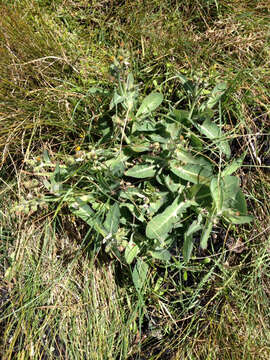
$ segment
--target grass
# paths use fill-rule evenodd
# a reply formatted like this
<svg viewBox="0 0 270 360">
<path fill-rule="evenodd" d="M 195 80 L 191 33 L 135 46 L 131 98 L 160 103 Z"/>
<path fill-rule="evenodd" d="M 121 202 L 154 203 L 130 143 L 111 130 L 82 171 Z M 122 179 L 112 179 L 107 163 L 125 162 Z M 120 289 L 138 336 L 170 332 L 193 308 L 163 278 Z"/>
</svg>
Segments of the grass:
<svg viewBox="0 0 270 360">
<path fill-rule="evenodd" d="M 96 1 L 39 1 L 25 0 L 11 5 L 8 1 L 0 1 L 0 146 L 1 150 L 0 199 L 0 351 L 3 359 L 209 359 L 268 359 L 270 354 L 269 290 L 269 131 L 270 127 L 269 112 L 269 17 L 270 7 L 267 1 L 186 1 L 184 5 L 173 1 L 161 3 L 155 0 L 122 2 Z M 85 146 L 91 139 L 89 122 L 99 121 L 109 102 L 108 97 L 101 94 L 99 98 L 88 93 L 90 86 L 101 86 L 111 92 L 116 81 L 109 73 L 111 56 L 128 61 L 137 80 L 143 83 L 145 92 L 160 88 L 174 102 L 179 100 L 179 82 L 167 80 L 178 71 L 195 80 L 202 81 L 210 88 L 218 81 L 227 81 L 230 89 L 222 110 L 235 154 L 248 150 L 244 165 L 238 172 L 249 208 L 255 219 L 253 226 L 233 226 L 217 233 L 222 241 L 213 239 L 213 248 L 185 265 L 177 259 L 168 267 L 154 262 L 142 295 L 136 292 L 130 278 L 130 269 L 106 254 L 96 255 L 88 241 L 88 229 L 64 208 L 60 211 L 51 205 L 27 215 L 10 209 L 25 196 L 38 195 L 25 183 L 33 180 L 25 165 L 29 159 L 39 156 L 44 148 L 60 159 L 73 154 L 76 146 Z M 245 250 L 238 252 L 228 246 L 229 240 L 233 243 L 240 239 Z M 178 106 L 185 107 L 184 99 Z"/>
</svg>

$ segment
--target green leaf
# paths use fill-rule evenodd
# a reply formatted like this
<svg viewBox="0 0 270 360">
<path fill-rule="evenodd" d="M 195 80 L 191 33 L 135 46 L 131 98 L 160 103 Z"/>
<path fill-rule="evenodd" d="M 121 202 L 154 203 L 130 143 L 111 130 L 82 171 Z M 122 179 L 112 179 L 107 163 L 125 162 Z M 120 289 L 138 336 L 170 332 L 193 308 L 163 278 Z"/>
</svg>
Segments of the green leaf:
<svg viewBox="0 0 270 360">
<path fill-rule="evenodd" d="M 168 192 L 159 192 L 158 195 L 158 197 L 152 201 L 150 201 L 149 208 L 148 207 L 148 212 L 151 216 L 158 211 L 161 207 L 162 206 L 167 202 L 167 198 Z"/>
<path fill-rule="evenodd" d="M 212 230 L 213 226 L 213 224 L 212 220 L 208 221 L 207 221 L 204 229 L 202 233 L 200 244 L 200 245 L 202 249 L 206 249 L 207 247 L 208 240 Z"/>
<path fill-rule="evenodd" d="M 149 134 L 148 137 L 152 142 L 157 142 L 163 144 L 164 144 L 168 143 L 169 139 L 168 135 L 165 137 L 160 135 L 156 133 L 151 133 L 153 134 Z"/>
<path fill-rule="evenodd" d="M 196 164 L 198 163 L 196 158 L 191 154 L 185 150 L 178 148 L 175 151 L 174 155 L 176 156 L 177 160 L 178 160 L 184 163 L 191 164 Z"/>
<path fill-rule="evenodd" d="M 90 207 L 89 205 L 84 202 L 79 198 L 76 198 L 76 200 L 69 203 L 69 207 L 72 213 L 76 216 L 80 218 L 84 221 L 91 227 L 92 227 L 99 233 L 104 237 L 105 237 L 109 234 L 108 233 L 104 227 L 102 226 L 101 222 L 97 217 L 95 213 Z"/>
<path fill-rule="evenodd" d="M 184 242 L 182 252 L 183 250 L 183 256 L 185 261 L 188 262 L 190 259 L 192 252 L 194 244 L 193 238 L 193 234 L 202 229 L 201 220 L 202 222 L 202 217 L 203 216 L 199 215 L 197 220 L 193 221 L 193 222 L 189 227 L 184 236 Z"/>
<path fill-rule="evenodd" d="M 144 116 L 152 112 L 153 111 L 162 103 L 163 99 L 163 95 L 160 93 L 153 92 L 144 98 L 144 99 L 136 114 L 136 117 Z"/>
<path fill-rule="evenodd" d="M 176 161 L 171 161 L 170 164 L 171 171 L 176 175 L 181 178 L 187 181 L 191 182 L 195 184 L 209 184 L 211 180 L 212 172 L 211 168 L 199 165 L 194 164 L 190 164 L 182 166 Z"/>
<path fill-rule="evenodd" d="M 235 200 L 234 209 L 240 212 L 242 216 L 247 214 L 247 206 L 245 198 L 243 193 L 241 189 L 240 189 L 235 198 Z"/>
<path fill-rule="evenodd" d="M 183 257 L 185 262 L 189 262 L 192 252 L 194 245 L 193 237 L 191 236 L 185 236 L 184 238 L 184 242 L 182 250 L 183 254 Z"/>
<path fill-rule="evenodd" d="M 175 151 L 174 155 L 176 156 L 177 160 L 187 164 L 198 164 L 198 165 L 211 167 L 210 163 L 203 157 L 195 157 L 189 152 L 180 148 L 177 148 Z"/>
<path fill-rule="evenodd" d="M 177 176 L 176 178 L 173 174 L 167 175 L 162 174 L 160 178 L 164 181 L 163 182 L 170 191 L 174 193 L 174 192 L 178 191 L 181 186 L 184 187 L 184 185 L 181 185 L 179 182 L 179 180 Z M 180 190 L 179 193 L 181 192 Z"/>
<path fill-rule="evenodd" d="M 142 164 L 138 165 L 136 165 L 125 172 L 125 175 L 128 176 L 135 178 L 142 178 L 153 177 L 156 173 L 156 165 Z"/>
<path fill-rule="evenodd" d="M 174 117 L 176 121 L 182 123 L 187 121 L 189 117 L 189 112 L 185 110 L 178 110 L 174 109 L 172 114 Z"/>
<path fill-rule="evenodd" d="M 87 223 L 88 225 L 93 226 L 93 219 L 95 215 L 95 212 L 91 209 L 89 205 L 85 203 L 81 200 L 79 198 L 75 201 L 71 203 L 70 204 L 70 208 L 72 212 L 73 213 Z"/>
<path fill-rule="evenodd" d="M 177 122 L 175 121 L 170 123 L 166 122 L 165 123 L 166 132 L 170 134 L 170 138 L 175 140 L 179 138 L 179 133 L 181 128 Z"/>
<path fill-rule="evenodd" d="M 231 212 L 224 213 L 224 218 L 229 222 L 233 224 L 243 224 L 252 222 L 255 219 L 251 216 L 244 216 L 238 215 L 234 213 L 234 214 Z"/>
<path fill-rule="evenodd" d="M 127 91 L 131 91 L 134 87 L 134 77 L 132 73 L 129 73 L 127 79 L 126 85 L 126 89 Z"/>
<path fill-rule="evenodd" d="M 192 201 L 181 201 L 179 195 L 171 205 L 166 208 L 163 213 L 159 214 L 152 218 L 152 220 L 147 224 L 146 231 L 146 236 L 151 239 L 157 239 L 162 240 L 173 228 L 177 221 L 179 221 L 180 215 L 189 207 L 195 203 Z"/>
<path fill-rule="evenodd" d="M 204 121 L 202 125 L 197 125 L 200 132 L 208 138 L 212 140 L 221 151 L 225 154 L 227 158 L 230 158 L 231 154 L 231 150 L 228 141 L 224 140 L 222 140 L 223 134 L 220 128 L 213 122 L 208 119 Z"/>
<path fill-rule="evenodd" d="M 225 176 L 222 180 L 222 194 L 223 198 L 222 207 L 222 212 L 223 216 L 227 211 L 239 212 L 241 216 L 242 215 L 246 215 L 247 213 L 247 208 L 246 201 L 244 195 L 240 189 L 239 180 L 237 177 L 233 176 Z"/>
<path fill-rule="evenodd" d="M 109 232 L 107 233 L 113 234 L 117 232 L 119 225 L 120 217 L 120 213 L 119 206 L 116 202 L 110 209 L 107 215 L 104 224 L 104 228 Z"/>
<path fill-rule="evenodd" d="M 134 240 L 130 240 L 125 250 L 125 254 L 124 254 L 127 264 L 131 264 L 136 256 L 139 254 L 140 250 L 140 249 L 137 244 L 132 241 Z"/>
<path fill-rule="evenodd" d="M 185 76 L 184 75 L 179 73 L 178 75 L 177 73 L 177 78 L 178 76 L 182 84 L 184 89 L 185 89 L 187 93 L 192 94 L 194 94 L 196 87 L 194 83 Z"/>
<path fill-rule="evenodd" d="M 118 157 L 111 159 L 110 159 L 103 163 L 110 168 L 109 169 L 111 173 L 112 174 L 117 177 L 122 177 L 124 173 L 125 169 L 125 162 L 127 159 L 127 157 L 119 156 Z"/>
<path fill-rule="evenodd" d="M 198 231 L 201 230 L 202 226 L 201 224 L 202 218 L 202 217 L 203 216 L 199 215 L 197 220 L 193 221 L 191 225 L 189 227 L 185 234 L 186 234 L 187 237 L 191 236 Z"/>
<path fill-rule="evenodd" d="M 223 181 L 224 180 L 217 178 L 219 177 L 213 177 L 211 181 L 210 188 L 211 194 L 216 206 L 217 212 L 218 213 L 222 210 L 223 204 L 223 191 L 222 187 L 224 186 Z"/>
<path fill-rule="evenodd" d="M 151 256 L 156 259 L 163 261 L 169 261 L 171 257 L 171 255 L 169 251 L 165 249 L 159 249 L 161 250 L 156 250 L 150 251 Z"/>
<path fill-rule="evenodd" d="M 144 222 L 145 220 L 145 219 L 142 213 L 140 213 L 138 209 L 134 206 L 136 205 L 126 202 L 121 204 L 121 208 L 125 208 L 125 207 L 129 210 L 132 215 L 132 216 L 136 217 L 139 221 Z"/>
<path fill-rule="evenodd" d="M 239 180 L 237 177 L 233 176 L 227 176 L 223 178 L 223 188 L 222 186 L 223 194 L 223 208 L 224 210 L 229 209 L 237 209 L 237 195 L 240 191 Z"/>
<path fill-rule="evenodd" d="M 226 91 L 227 89 L 227 84 L 223 82 L 218 84 L 217 84 L 212 91 L 208 100 L 206 104 L 209 109 L 213 108 L 219 101 Z"/>
<path fill-rule="evenodd" d="M 125 97 L 120 95 L 115 91 L 112 99 L 110 103 L 110 105 L 109 109 L 111 110 L 116 106 L 121 103 L 125 100 Z"/>
<path fill-rule="evenodd" d="M 137 132 L 135 131 L 142 132 L 152 132 L 157 130 L 157 125 L 154 121 L 148 120 L 144 120 L 143 123 L 141 123 L 137 121 L 134 122 L 132 126 L 132 133 Z"/>
<path fill-rule="evenodd" d="M 51 165 L 53 164 L 50 159 L 49 154 L 47 150 L 44 150 L 43 155 L 43 159 L 45 164 L 47 165 Z"/>
<path fill-rule="evenodd" d="M 133 270 L 132 275 L 133 282 L 137 291 L 141 291 L 142 288 L 146 280 L 148 271 L 148 265 L 140 258 L 138 258 L 135 266 Z"/>
<path fill-rule="evenodd" d="M 245 157 L 246 155 L 246 151 L 242 156 L 237 159 L 233 160 L 230 164 L 226 166 L 226 168 L 222 171 L 221 176 L 223 177 L 228 176 L 232 174 L 238 170 L 242 165 Z"/>
<path fill-rule="evenodd" d="M 134 142 L 131 146 L 131 144 L 127 147 L 134 152 L 139 153 L 147 151 L 150 149 L 150 143 L 146 142 L 142 143 L 134 144 Z"/>
</svg>

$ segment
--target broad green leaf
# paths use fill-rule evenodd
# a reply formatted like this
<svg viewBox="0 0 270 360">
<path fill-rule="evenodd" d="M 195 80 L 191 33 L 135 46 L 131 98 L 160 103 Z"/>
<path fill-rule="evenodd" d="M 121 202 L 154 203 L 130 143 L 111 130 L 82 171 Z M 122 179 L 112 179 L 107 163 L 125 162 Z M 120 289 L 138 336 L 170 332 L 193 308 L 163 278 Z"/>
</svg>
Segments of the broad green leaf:
<svg viewBox="0 0 270 360">
<path fill-rule="evenodd" d="M 134 85 L 134 77 L 132 73 L 129 73 L 127 79 L 126 85 L 126 89 L 127 91 L 131 91 L 133 89 Z"/>
<path fill-rule="evenodd" d="M 153 217 L 151 221 L 147 224 L 146 231 L 146 236 L 151 239 L 163 239 L 173 228 L 177 221 L 179 221 L 180 215 L 189 207 L 195 203 L 191 201 L 184 201 L 180 200 L 179 195 L 171 205 L 167 207 L 167 208 L 164 212 Z"/>
<path fill-rule="evenodd" d="M 174 154 L 178 160 L 184 163 L 191 164 L 196 164 L 198 163 L 196 158 L 191 154 L 187 151 L 179 148 L 177 148 Z"/>
<path fill-rule="evenodd" d="M 115 176 L 118 177 L 122 177 L 122 176 L 124 173 L 125 167 L 125 163 L 128 158 L 127 156 L 118 156 L 118 157 L 105 161 L 104 164 L 109 168 L 111 173 Z"/>
<path fill-rule="evenodd" d="M 161 144 L 165 144 L 168 143 L 169 139 L 169 137 L 167 133 L 165 137 L 160 135 L 156 133 L 151 133 L 153 134 L 149 134 L 148 137 L 152 142 L 157 142 Z"/>
<path fill-rule="evenodd" d="M 177 78 L 178 76 L 182 84 L 184 89 L 190 94 L 194 94 L 195 89 L 196 87 L 194 83 L 185 76 L 184 75 L 179 73 L 178 75 L 177 73 Z"/>
<path fill-rule="evenodd" d="M 119 225 L 120 217 L 120 213 L 119 206 L 116 202 L 110 209 L 107 215 L 104 224 L 104 228 L 109 232 L 107 233 L 113 234 L 117 232 Z"/>
<path fill-rule="evenodd" d="M 207 247 L 208 240 L 211 233 L 213 227 L 213 223 L 212 220 L 206 222 L 205 227 L 202 233 L 200 244 L 200 245 L 202 249 L 206 249 Z"/>
<path fill-rule="evenodd" d="M 125 254 L 124 254 L 127 264 L 131 264 L 136 256 L 139 254 L 140 250 L 137 244 L 130 240 L 125 250 Z"/>
<path fill-rule="evenodd" d="M 179 138 L 179 132 L 181 128 L 178 123 L 174 121 L 175 122 L 169 122 L 171 123 L 166 122 L 165 124 L 166 132 L 170 134 L 171 139 L 173 139 L 175 140 Z"/>
<path fill-rule="evenodd" d="M 223 176 L 224 188 L 224 193 L 228 198 L 233 197 L 235 197 L 236 193 L 240 190 L 240 185 L 238 177 L 234 176 L 225 176 L 224 178 Z"/>
<path fill-rule="evenodd" d="M 150 251 L 151 256 L 156 259 L 163 261 L 169 261 L 171 257 L 171 255 L 169 251 L 165 249 L 159 249 L 161 250 L 156 250 Z"/>
<path fill-rule="evenodd" d="M 132 133 L 137 132 L 135 131 L 142 132 L 152 132 L 157 130 L 157 125 L 154 121 L 148 120 L 144 120 L 143 123 L 141 123 L 137 121 L 134 122 L 132 126 Z"/>
<path fill-rule="evenodd" d="M 174 110 L 172 114 L 176 121 L 182 123 L 187 121 L 189 117 L 189 112 L 185 110 Z"/>
<path fill-rule="evenodd" d="M 202 217 L 203 216 L 199 215 L 197 220 L 193 221 L 191 225 L 189 227 L 185 234 L 189 237 L 190 236 L 191 236 L 198 231 L 201 230 L 202 226 L 201 224 L 202 218 Z"/>
<path fill-rule="evenodd" d="M 144 178 L 153 177 L 156 173 L 157 168 L 156 167 L 155 165 L 145 164 L 139 164 L 141 165 L 136 165 L 125 172 L 125 175 L 128 176 L 135 178 Z"/>
<path fill-rule="evenodd" d="M 226 168 L 222 171 L 221 176 L 223 177 L 228 176 L 232 174 L 238 170 L 242 165 L 245 157 L 246 155 L 246 151 L 242 156 L 237 159 L 233 160 L 230 164 L 226 166 Z"/>
<path fill-rule="evenodd" d="M 122 103 L 125 99 L 125 97 L 120 95 L 115 91 L 112 99 L 110 103 L 110 105 L 109 109 L 111 110 L 117 105 L 120 103 Z"/>
<path fill-rule="evenodd" d="M 213 108 L 219 101 L 226 91 L 227 89 L 227 84 L 223 82 L 218 84 L 217 84 L 212 91 L 206 104 L 209 109 Z"/>
<path fill-rule="evenodd" d="M 241 190 L 239 184 L 239 180 L 237 177 L 233 176 L 227 176 L 223 178 L 223 210 L 232 209 L 241 211 L 245 212 L 246 210 L 245 200 L 242 196 L 241 194 Z"/>
<path fill-rule="evenodd" d="M 204 121 L 202 125 L 197 125 L 200 132 L 208 138 L 212 140 L 219 149 L 225 154 L 227 158 L 230 158 L 231 154 L 231 150 L 228 141 L 226 140 L 220 139 L 224 136 L 220 128 L 213 122 L 208 119 Z"/>
<path fill-rule="evenodd" d="M 148 271 L 148 266 L 146 262 L 145 262 L 140 258 L 138 258 L 135 266 L 133 270 L 132 276 L 133 282 L 137 291 L 140 291 L 142 288 L 146 280 Z"/>
<path fill-rule="evenodd" d="M 176 175 L 181 178 L 187 181 L 191 182 L 195 184 L 209 184 L 211 180 L 212 172 L 211 168 L 202 166 L 201 165 L 191 164 L 186 165 L 182 166 L 176 161 L 171 161 L 170 164 L 171 171 Z"/>
<path fill-rule="evenodd" d="M 222 210 L 223 204 L 223 185 L 224 187 L 223 181 L 220 177 L 220 179 L 217 177 L 213 177 L 211 181 L 210 188 L 211 194 L 216 206 L 217 212 L 218 213 Z"/>
<path fill-rule="evenodd" d="M 145 219 L 142 213 L 141 214 L 137 208 L 136 208 L 134 204 L 126 202 L 121 204 L 121 208 L 124 207 L 126 207 L 130 212 L 132 216 L 136 217 L 139 221 L 144 222 L 145 220 Z"/>
<path fill-rule="evenodd" d="M 189 164 L 198 164 L 198 165 L 211 167 L 211 164 L 203 157 L 195 157 L 189 152 L 180 148 L 179 148 L 175 150 L 175 154 L 174 154 L 178 160 L 184 163 Z"/>
<path fill-rule="evenodd" d="M 234 209 L 240 212 L 242 216 L 247 214 L 247 206 L 245 198 L 243 193 L 241 189 L 240 189 L 235 198 L 235 205 Z"/>
<path fill-rule="evenodd" d="M 249 223 L 255 219 L 251 216 L 244 216 L 233 214 L 229 212 L 227 213 L 228 214 L 224 213 L 224 218 L 229 222 L 233 224 L 242 224 Z"/>
<path fill-rule="evenodd" d="M 151 201 L 149 205 L 148 212 L 151 216 L 155 214 L 160 208 L 161 206 L 167 202 L 167 198 L 168 192 L 159 192 L 158 194 L 158 198 L 154 199 L 156 200 Z"/>
<path fill-rule="evenodd" d="M 94 211 L 90 208 L 90 206 L 78 198 L 74 202 L 70 203 L 70 208 L 72 212 L 73 213 L 87 223 L 88 225 L 93 226 L 93 220 L 95 215 Z"/>
<path fill-rule="evenodd" d="M 167 187 L 170 191 L 174 193 L 174 192 L 178 191 L 178 193 L 180 193 L 179 189 L 181 186 L 180 182 L 179 184 L 179 179 L 174 176 L 173 174 L 167 175 L 162 174 L 161 178 L 163 181 L 163 182 Z M 182 187 L 184 186 L 183 184 Z"/>
<path fill-rule="evenodd" d="M 136 114 L 136 117 L 144 116 L 152 112 L 162 103 L 163 99 L 163 95 L 160 93 L 153 92 L 144 98 L 144 99 Z"/>
<path fill-rule="evenodd" d="M 137 153 L 139 153 L 147 151 L 150 149 L 150 143 L 146 142 L 142 143 L 135 144 L 133 143 L 128 146 L 129 149 Z"/>
</svg>

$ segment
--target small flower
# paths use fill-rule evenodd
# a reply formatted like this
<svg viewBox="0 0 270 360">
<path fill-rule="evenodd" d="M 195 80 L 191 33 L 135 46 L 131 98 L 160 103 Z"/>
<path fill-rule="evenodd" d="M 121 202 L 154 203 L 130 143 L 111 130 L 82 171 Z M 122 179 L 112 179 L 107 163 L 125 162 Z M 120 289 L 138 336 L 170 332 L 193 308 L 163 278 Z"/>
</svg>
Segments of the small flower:
<svg viewBox="0 0 270 360">
<path fill-rule="evenodd" d="M 75 149 L 75 151 L 78 151 L 76 152 L 80 151 L 81 147 L 79 146 L 78 145 Z"/>
</svg>

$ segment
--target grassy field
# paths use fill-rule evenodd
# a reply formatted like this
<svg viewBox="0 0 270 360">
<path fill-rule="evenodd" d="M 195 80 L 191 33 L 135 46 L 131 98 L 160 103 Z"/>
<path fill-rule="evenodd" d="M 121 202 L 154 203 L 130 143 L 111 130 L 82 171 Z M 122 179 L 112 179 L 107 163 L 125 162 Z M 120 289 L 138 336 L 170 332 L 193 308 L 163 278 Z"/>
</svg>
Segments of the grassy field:
<svg viewBox="0 0 270 360">
<path fill-rule="evenodd" d="M 270 239 L 269 235 L 270 157 L 270 3 L 265 0 L 162 1 L 152 0 L 92 0 L 31 0 L 13 1 L 1 0 L 0 5 L 0 323 L 0 359 L 91 359 L 95 360 L 192 359 L 270 359 Z M 253 222 L 245 224 L 227 223 L 223 218 L 213 226 L 206 249 L 200 247 L 200 232 L 193 238 L 194 248 L 189 260 L 183 259 L 182 237 L 168 247 L 170 259 L 154 254 L 153 239 L 137 248 L 138 240 L 134 239 L 134 258 L 125 250 L 139 227 L 141 216 L 150 219 L 143 209 L 146 197 L 138 196 L 128 207 L 135 215 L 122 217 L 113 242 L 105 229 L 111 215 L 111 225 L 126 200 L 113 203 L 118 194 L 114 185 L 126 156 L 133 156 L 129 164 L 138 165 L 145 158 L 153 168 L 161 155 L 170 153 L 159 134 L 152 133 L 152 144 L 145 144 L 142 135 L 138 144 L 133 144 L 131 124 L 132 113 L 130 104 L 141 103 L 151 92 L 163 94 L 162 104 L 152 109 L 156 120 L 169 118 L 175 110 L 187 111 L 192 127 L 184 121 L 181 140 L 197 159 L 202 155 L 210 161 L 220 178 L 229 164 L 235 164 L 242 157 L 241 164 L 235 168 Z M 201 110 L 207 118 L 210 109 L 200 110 L 218 82 L 226 85 L 226 90 L 210 112 L 224 134 L 219 142 L 195 131 L 202 128 L 193 121 Z M 143 182 L 140 178 L 119 182 L 122 196 L 132 188 L 154 197 L 161 177 L 155 182 Z M 192 224 L 196 211 L 190 210 L 183 218 L 178 228 Z M 92 220 L 79 210 L 91 203 Z M 189 183 L 178 179 L 188 200 Z M 107 177 L 104 164 L 112 170 L 114 177 Z M 116 95 L 122 88 L 126 97 L 120 100 Z M 83 206 L 77 208 L 73 203 L 84 198 Z M 149 147 L 150 155 L 134 145 Z M 134 154 L 140 151 L 145 155 L 137 159 Z M 113 159 L 122 159 L 114 166 Z"/>
</svg>

